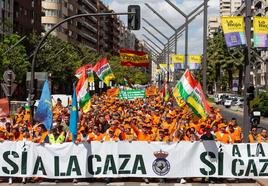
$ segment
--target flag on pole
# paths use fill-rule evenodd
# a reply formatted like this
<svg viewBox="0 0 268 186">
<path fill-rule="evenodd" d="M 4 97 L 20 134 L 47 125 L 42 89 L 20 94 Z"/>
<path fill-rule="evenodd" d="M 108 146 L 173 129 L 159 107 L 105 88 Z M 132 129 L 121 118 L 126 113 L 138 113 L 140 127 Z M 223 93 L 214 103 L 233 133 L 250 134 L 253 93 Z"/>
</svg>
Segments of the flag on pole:
<svg viewBox="0 0 268 186">
<path fill-rule="evenodd" d="M 85 69 L 87 73 L 88 77 L 88 82 L 94 82 L 94 76 L 92 68 L 92 64 L 89 64 L 85 65 L 81 67 L 76 70 L 75 75 L 78 79 L 80 79 L 83 71 Z"/>
<path fill-rule="evenodd" d="M 197 88 L 199 91 L 202 99 L 202 103 L 203 102 L 206 113 L 210 113 L 211 111 L 210 105 L 209 105 L 203 92 L 201 84 L 198 82 L 197 84 Z"/>
<path fill-rule="evenodd" d="M 173 54 L 171 58 L 172 60 L 173 65 L 174 63 L 174 69 L 175 71 L 183 69 L 185 69 L 184 64 L 184 55 L 177 54 Z"/>
<path fill-rule="evenodd" d="M 91 105 L 90 96 L 88 91 L 88 87 L 87 74 L 85 69 L 84 68 L 81 77 L 78 82 L 76 88 L 77 99 L 79 103 L 79 106 L 85 114 L 86 113 L 90 110 Z"/>
<path fill-rule="evenodd" d="M 197 88 L 197 83 L 196 81 L 188 69 L 187 69 L 176 86 L 179 92 L 179 94 L 189 106 L 193 111 L 196 115 L 202 118 L 206 118 L 207 115 L 205 109 L 201 94 L 201 93 L 198 87 Z"/>
<path fill-rule="evenodd" d="M 93 68 L 92 70 L 96 72 L 96 73 L 99 78 L 100 79 L 108 86 L 109 86 L 109 82 L 113 79 L 115 79 L 115 77 L 112 71 L 108 62 L 107 58 L 104 58 L 102 59 L 98 62 L 97 63 Z"/>
<path fill-rule="evenodd" d="M 77 100 L 76 92 L 75 88 L 74 88 L 72 100 L 72 104 L 70 116 L 70 128 L 69 128 L 72 135 L 72 140 L 74 143 L 77 137 L 77 123 L 78 115 Z"/>
<path fill-rule="evenodd" d="M 48 80 L 46 80 L 43 87 L 40 100 L 35 114 L 35 120 L 42 122 L 48 131 L 52 129 L 51 128 L 53 120 L 52 105 L 51 94 L 49 89 Z"/>
<path fill-rule="evenodd" d="M 201 67 L 202 57 L 201 55 L 189 55 L 188 65 L 190 70 L 197 70 Z"/>
</svg>

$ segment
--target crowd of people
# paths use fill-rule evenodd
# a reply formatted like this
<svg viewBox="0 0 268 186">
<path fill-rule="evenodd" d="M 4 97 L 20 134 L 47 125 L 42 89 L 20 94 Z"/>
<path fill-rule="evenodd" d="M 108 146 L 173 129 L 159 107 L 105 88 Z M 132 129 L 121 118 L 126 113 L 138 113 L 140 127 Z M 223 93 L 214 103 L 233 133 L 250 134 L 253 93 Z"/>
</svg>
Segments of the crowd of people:
<svg viewBox="0 0 268 186">
<path fill-rule="evenodd" d="M 79 113 L 78 134 L 75 143 L 97 141 L 156 141 L 169 142 L 192 141 L 215 140 L 224 143 L 241 143 L 244 137 L 241 128 L 238 124 L 237 120 L 233 117 L 229 122 L 223 119 L 219 108 L 211 108 L 211 112 L 206 119 L 201 119 L 195 115 L 189 107 L 185 104 L 177 106 L 174 99 L 172 97 L 165 101 L 159 96 L 152 96 L 144 99 L 128 100 L 121 100 L 115 97 L 108 97 L 105 93 L 101 96 L 92 96 L 91 101 L 92 105 L 89 113 Z M 53 123 L 51 131 L 47 131 L 43 124 L 37 122 L 33 125 L 30 124 L 30 110 L 24 107 L 18 108 L 15 117 L 2 117 L 0 121 L 0 141 L 8 140 L 15 141 L 29 140 L 38 143 L 49 143 L 51 144 L 69 142 L 73 141 L 72 136 L 69 130 L 70 111 L 70 107 L 64 107 L 61 100 L 59 98 L 53 106 Z M 268 141 L 266 129 L 262 129 L 261 133 L 257 134 L 257 129 L 253 127 L 248 137 L 249 143 L 260 142 L 264 142 Z"/>
</svg>

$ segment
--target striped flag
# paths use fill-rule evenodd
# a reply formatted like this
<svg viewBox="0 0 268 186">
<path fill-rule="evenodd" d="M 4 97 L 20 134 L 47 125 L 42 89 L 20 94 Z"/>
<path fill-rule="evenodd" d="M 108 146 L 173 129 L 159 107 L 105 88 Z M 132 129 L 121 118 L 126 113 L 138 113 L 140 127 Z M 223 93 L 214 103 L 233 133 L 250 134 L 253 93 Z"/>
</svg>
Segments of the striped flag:
<svg viewBox="0 0 268 186">
<path fill-rule="evenodd" d="M 84 68 L 82 72 L 81 78 L 79 80 L 76 87 L 77 100 L 79 104 L 80 110 L 81 108 L 83 112 L 86 113 L 90 110 L 91 105 L 90 96 L 88 90 L 88 83 L 86 69 Z"/>
<path fill-rule="evenodd" d="M 92 64 L 89 64 L 85 65 L 81 67 L 76 70 L 75 75 L 79 80 L 81 76 L 84 69 L 86 70 L 88 77 L 88 82 L 94 82 L 94 76 L 92 68 Z"/>
<path fill-rule="evenodd" d="M 92 70 L 95 71 L 95 72 L 99 78 L 100 79 L 107 85 L 109 85 L 109 82 L 114 79 L 115 79 L 115 77 L 112 71 L 108 62 L 107 58 L 104 58 L 102 59 L 98 62 L 97 63 L 93 68 Z"/>
<path fill-rule="evenodd" d="M 204 102 L 202 98 L 202 93 L 199 89 L 198 84 L 188 69 L 187 69 L 176 86 L 177 87 L 174 87 L 178 89 L 178 93 L 184 100 L 186 102 L 196 115 L 202 118 L 206 118 L 207 116 L 207 114 L 204 106 Z"/>
</svg>

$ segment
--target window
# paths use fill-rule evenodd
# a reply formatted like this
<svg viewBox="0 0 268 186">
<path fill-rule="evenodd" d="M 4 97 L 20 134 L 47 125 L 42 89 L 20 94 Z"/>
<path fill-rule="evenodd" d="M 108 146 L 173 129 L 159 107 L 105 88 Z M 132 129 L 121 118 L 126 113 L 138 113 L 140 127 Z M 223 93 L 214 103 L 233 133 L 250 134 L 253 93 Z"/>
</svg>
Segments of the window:
<svg viewBox="0 0 268 186">
<path fill-rule="evenodd" d="M 45 10 L 45 16 L 52 16 L 57 17 L 58 15 L 58 10 L 46 9 Z"/>
</svg>

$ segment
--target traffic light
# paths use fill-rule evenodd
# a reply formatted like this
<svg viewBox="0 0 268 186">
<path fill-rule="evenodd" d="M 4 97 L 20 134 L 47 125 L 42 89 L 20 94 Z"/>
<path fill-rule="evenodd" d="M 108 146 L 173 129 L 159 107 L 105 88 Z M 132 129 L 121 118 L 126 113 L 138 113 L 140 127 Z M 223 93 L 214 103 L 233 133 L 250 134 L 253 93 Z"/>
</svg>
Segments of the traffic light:
<svg viewBox="0 0 268 186">
<path fill-rule="evenodd" d="M 247 100 L 250 101 L 254 99 L 255 97 L 254 93 L 255 89 L 253 85 L 250 85 L 247 89 Z"/>
<path fill-rule="evenodd" d="M 128 14 L 128 29 L 133 30 L 139 30 L 140 28 L 140 6 L 138 5 L 129 5 L 128 7 L 128 11 L 129 13 L 132 12 L 132 13 L 134 12 L 135 14 Z"/>
</svg>

